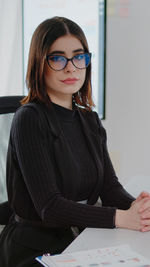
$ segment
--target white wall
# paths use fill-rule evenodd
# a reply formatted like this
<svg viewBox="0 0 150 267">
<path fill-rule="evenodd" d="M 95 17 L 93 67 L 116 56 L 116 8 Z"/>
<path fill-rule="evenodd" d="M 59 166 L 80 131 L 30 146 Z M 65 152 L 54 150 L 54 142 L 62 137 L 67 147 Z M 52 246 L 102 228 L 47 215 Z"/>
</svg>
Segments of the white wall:
<svg viewBox="0 0 150 267">
<path fill-rule="evenodd" d="M 150 165 L 149 161 L 150 141 L 150 126 L 149 122 L 150 110 L 149 102 L 150 98 L 150 36 L 149 32 L 150 18 L 149 14 L 150 6 L 150 0 L 107 0 L 109 13 L 107 21 L 107 69 L 106 92 L 106 119 L 103 124 L 107 130 L 108 138 L 108 145 L 115 168 L 121 181 L 125 183 L 132 177 L 138 175 L 150 176 Z M 0 94 L 22 94 L 23 87 L 22 82 L 22 21 L 21 0 L 0 0 L 0 19 L 1 23 L 0 30 Z M 121 6 L 125 8 L 124 16 L 121 16 L 119 10 Z M 7 62 L 12 61 L 13 57 L 13 64 L 10 66 Z"/>
<path fill-rule="evenodd" d="M 133 176 L 139 175 L 150 176 L 150 100 L 150 34 L 149 30 L 150 20 L 149 12 L 150 8 L 150 0 L 132 0 L 124 1 L 124 4 L 126 1 L 127 17 L 121 17 L 119 11 L 119 5 L 122 1 L 116 0 L 112 6 L 112 0 L 108 0 L 108 14 L 114 8 L 112 11 L 112 15 L 108 15 L 107 26 L 107 74 L 106 97 L 106 121 L 104 121 L 104 126 L 106 127 L 108 135 L 108 143 L 110 152 L 119 177 L 124 183 Z"/>
<path fill-rule="evenodd" d="M 0 0 L 0 95 L 13 95 L 22 94 L 23 87 L 22 70 L 22 13 L 22 0 Z"/>
</svg>

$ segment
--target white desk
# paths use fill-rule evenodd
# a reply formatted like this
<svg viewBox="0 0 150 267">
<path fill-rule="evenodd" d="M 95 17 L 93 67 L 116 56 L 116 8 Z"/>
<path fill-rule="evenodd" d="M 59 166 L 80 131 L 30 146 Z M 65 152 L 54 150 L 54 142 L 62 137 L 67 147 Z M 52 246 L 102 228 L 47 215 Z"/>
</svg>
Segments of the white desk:
<svg viewBox="0 0 150 267">
<path fill-rule="evenodd" d="M 86 228 L 71 244 L 64 252 L 64 253 L 68 253 L 78 251 L 90 249 L 101 248 L 121 245 L 128 244 L 132 249 L 133 250 L 150 259 L 150 232 L 142 233 L 142 232 L 124 229 L 104 229 Z M 141 191 L 145 190 L 149 192 L 150 192 L 150 177 L 148 176 L 136 176 L 131 179 L 125 188 L 126 188 L 129 193 L 130 193 L 135 197 L 137 197 Z"/>
<path fill-rule="evenodd" d="M 129 244 L 132 249 L 133 250 L 150 259 L 150 232 L 144 233 L 138 231 L 134 231 L 125 229 L 104 229 L 86 228 L 68 247 L 64 252 L 65 253 L 69 253 L 77 251 L 85 250 L 89 249 L 102 248 L 106 247 L 117 246 L 125 244 Z"/>
<path fill-rule="evenodd" d="M 101 248 L 124 245 L 126 244 L 130 246 L 132 250 L 133 250 L 150 259 L 150 232 L 142 233 L 138 231 L 129 230 L 125 229 L 104 229 L 90 228 L 86 228 L 65 250 L 64 253 L 68 253 L 78 251 L 90 249 Z M 148 176 L 136 176 L 131 179 L 125 188 L 126 188 L 128 192 L 132 194 L 136 198 L 142 190 L 146 191 L 150 192 L 150 177 Z"/>
</svg>

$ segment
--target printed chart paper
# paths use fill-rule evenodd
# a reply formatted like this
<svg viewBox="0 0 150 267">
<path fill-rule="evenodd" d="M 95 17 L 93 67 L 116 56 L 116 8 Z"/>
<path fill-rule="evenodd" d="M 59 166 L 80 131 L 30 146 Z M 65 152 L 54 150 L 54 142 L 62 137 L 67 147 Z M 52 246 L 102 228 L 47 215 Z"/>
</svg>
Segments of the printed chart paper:
<svg viewBox="0 0 150 267">
<path fill-rule="evenodd" d="M 77 252 L 72 253 L 68 254 L 62 254 L 50 256 L 50 254 L 47 254 L 37 258 L 36 259 L 45 266 L 52 267 L 107 267 L 150 267 L 150 260 L 135 252 L 127 245 L 123 245 L 121 246 L 96 249 Z"/>
</svg>

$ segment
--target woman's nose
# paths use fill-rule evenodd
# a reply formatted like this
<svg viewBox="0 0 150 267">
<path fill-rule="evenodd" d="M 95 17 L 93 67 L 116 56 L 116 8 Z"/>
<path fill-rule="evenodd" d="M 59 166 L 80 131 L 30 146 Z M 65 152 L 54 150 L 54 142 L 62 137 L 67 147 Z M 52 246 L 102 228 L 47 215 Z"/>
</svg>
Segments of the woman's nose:
<svg viewBox="0 0 150 267">
<path fill-rule="evenodd" d="M 64 70 L 67 72 L 73 72 L 77 69 L 76 68 L 71 61 L 72 60 L 69 60 Z"/>
</svg>

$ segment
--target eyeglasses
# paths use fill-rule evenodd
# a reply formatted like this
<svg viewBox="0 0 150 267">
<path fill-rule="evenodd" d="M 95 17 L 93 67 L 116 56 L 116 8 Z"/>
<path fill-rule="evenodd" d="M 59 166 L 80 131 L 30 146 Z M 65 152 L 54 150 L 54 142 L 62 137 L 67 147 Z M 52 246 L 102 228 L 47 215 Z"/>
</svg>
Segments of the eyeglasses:
<svg viewBox="0 0 150 267">
<path fill-rule="evenodd" d="M 71 61 L 74 66 L 79 69 L 84 69 L 88 67 L 91 62 L 91 53 L 81 53 L 76 55 L 71 58 L 68 58 L 64 56 L 60 55 L 48 54 L 46 57 L 47 62 L 50 68 L 52 68 L 54 70 L 58 71 L 63 70 L 67 65 L 69 60 L 70 61 Z"/>
</svg>

